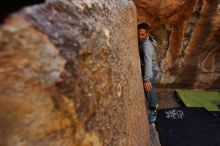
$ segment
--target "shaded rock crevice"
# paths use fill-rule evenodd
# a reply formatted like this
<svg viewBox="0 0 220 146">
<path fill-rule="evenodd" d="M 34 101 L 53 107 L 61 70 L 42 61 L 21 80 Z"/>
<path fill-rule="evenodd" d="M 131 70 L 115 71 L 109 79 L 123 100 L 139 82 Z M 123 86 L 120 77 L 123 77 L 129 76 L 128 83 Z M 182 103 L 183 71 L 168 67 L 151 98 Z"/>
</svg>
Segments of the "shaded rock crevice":
<svg viewBox="0 0 220 146">
<path fill-rule="evenodd" d="M 26 1 L 20 0 L 16 1 L 10 0 L 6 0 L 8 1 L 1 1 L 0 4 L 0 23 L 1 25 L 4 21 L 4 19 L 6 19 L 10 14 L 18 11 L 27 6 L 35 5 L 40 4 L 45 2 L 45 0 L 34 0 Z"/>
</svg>

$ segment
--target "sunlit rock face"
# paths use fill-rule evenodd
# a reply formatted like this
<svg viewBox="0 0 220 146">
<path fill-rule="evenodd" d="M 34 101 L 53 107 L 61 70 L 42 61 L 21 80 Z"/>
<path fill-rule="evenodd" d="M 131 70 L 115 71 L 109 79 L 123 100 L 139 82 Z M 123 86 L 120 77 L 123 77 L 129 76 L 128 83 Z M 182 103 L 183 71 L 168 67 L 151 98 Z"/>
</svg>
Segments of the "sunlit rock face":
<svg viewBox="0 0 220 146">
<path fill-rule="evenodd" d="M 134 0 L 137 7 L 138 19 L 139 22 L 147 22 L 152 28 L 152 33 L 159 44 L 157 51 L 158 62 L 160 63 L 161 73 L 158 82 L 162 87 L 172 87 L 176 88 L 180 87 L 189 88 L 215 88 L 220 89 L 220 2 L 217 0 L 156 0 L 152 1 L 148 0 Z"/>
<path fill-rule="evenodd" d="M 0 29 L 0 62 L 1 66 L 0 83 L 0 145 L 5 146 L 102 146 L 144 146 L 149 144 L 148 128 L 142 82 L 140 74 L 140 66 L 137 46 L 136 15 L 136 8 L 132 1 L 122 0 L 74 1 L 64 0 L 60 1 L 52 0 L 42 4 L 27 8 L 13 15 L 4 22 Z"/>
</svg>

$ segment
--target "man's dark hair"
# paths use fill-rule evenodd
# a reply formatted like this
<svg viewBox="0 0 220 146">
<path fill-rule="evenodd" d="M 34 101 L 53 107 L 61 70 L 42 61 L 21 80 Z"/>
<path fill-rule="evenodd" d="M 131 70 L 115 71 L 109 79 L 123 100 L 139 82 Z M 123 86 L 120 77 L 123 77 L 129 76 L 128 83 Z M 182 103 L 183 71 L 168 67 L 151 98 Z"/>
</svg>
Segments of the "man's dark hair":
<svg viewBox="0 0 220 146">
<path fill-rule="evenodd" d="M 138 30 L 141 29 L 143 29 L 147 31 L 148 33 L 150 30 L 150 28 L 148 24 L 143 22 L 143 23 L 138 24 Z"/>
</svg>

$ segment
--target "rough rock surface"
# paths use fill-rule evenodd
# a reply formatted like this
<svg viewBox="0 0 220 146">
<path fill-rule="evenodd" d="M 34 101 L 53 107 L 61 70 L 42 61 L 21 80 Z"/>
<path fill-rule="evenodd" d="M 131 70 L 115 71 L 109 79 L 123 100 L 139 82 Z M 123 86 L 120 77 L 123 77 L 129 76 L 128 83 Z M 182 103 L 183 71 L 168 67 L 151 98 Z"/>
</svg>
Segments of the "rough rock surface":
<svg viewBox="0 0 220 146">
<path fill-rule="evenodd" d="M 159 46 L 157 49 L 158 61 L 160 64 L 161 70 L 161 74 L 158 80 L 160 87 L 169 87 L 176 88 L 180 87 L 189 88 L 205 88 L 203 89 L 213 88 L 220 89 L 220 0 L 153 0 L 155 1 L 147 0 L 133 0 L 137 6 L 138 20 L 140 22 L 148 22 L 153 29 L 152 32 L 158 42 Z"/>
<path fill-rule="evenodd" d="M 149 134 L 143 94 L 137 46 L 136 29 L 136 11 L 135 6 L 132 1 L 122 0 L 118 1 L 114 0 L 99 0 L 95 1 L 85 0 L 80 1 L 76 0 L 49 0 L 47 3 L 27 8 L 20 12 L 11 16 L 0 29 L 0 104 L 0 145 L 6 146 L 104 146 L 142 146 L 149 145 Z"/>
</svg>

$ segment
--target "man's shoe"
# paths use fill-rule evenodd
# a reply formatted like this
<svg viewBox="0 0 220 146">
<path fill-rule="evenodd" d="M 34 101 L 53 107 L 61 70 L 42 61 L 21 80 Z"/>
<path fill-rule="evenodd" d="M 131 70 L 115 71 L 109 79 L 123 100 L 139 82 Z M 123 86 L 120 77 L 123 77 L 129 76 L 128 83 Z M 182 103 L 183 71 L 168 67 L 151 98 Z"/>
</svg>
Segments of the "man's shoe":
<svg viewBox="0 0 220 146">
<path fill-rule="evenodd" d="M 150 111 L 149 118 L 149 123 L 151 124 L 156 122 L 157 115 L 157 111 L 155 109 L 154 111 Z"/>
</svg>

